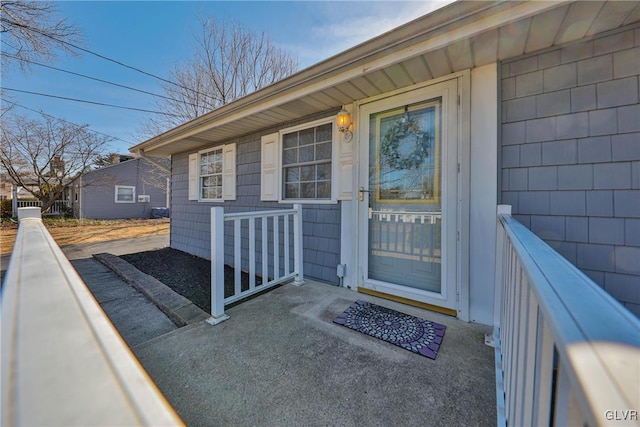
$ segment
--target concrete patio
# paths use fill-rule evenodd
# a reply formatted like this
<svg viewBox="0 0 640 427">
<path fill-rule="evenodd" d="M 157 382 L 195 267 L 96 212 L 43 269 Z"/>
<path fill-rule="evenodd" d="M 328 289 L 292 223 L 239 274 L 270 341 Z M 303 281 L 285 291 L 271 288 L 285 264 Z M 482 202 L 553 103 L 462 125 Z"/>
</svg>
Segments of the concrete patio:
<svg viewBox="0 0 640 427">
<path fill-rule="evenodd" d="M 311 282 L 301 287 L 286 285 L 228 310 L 229 320 L 213 327 L 203 322 L 182 328 L 132 348 L 135 354 L 174 407 L 188 425 L 198 426 L 211 425 L 335 425 L 348 426 L 431 425 L 435 426 L 494 425 L 496 421 L 495 406 L 494 352 L 482 342 L 488 328 L 462 322 L 450 317 L 371 297 L 317 282 Z M 358 298 L 448 325 L 440 352 L 434 361 L 373 338 L 332 323 L 333 319 Z"/>
<path fill-rule="evenodd" d="M 492 332 L 490 328 L 463 322 L 451 317 L 313 281 L 300 287 L 285 285 L 226 310 L 231 319 L 213 327 L 203 321 L 177 329 L 156 306 L 138 300 L 146 298 L 89 255 L 93 252 L 111 251 L 116 254 L 165 246 L 165 240 L 151 239 L 147 241 L 119 242 L 65 248 L 65 252 L 144 367 L 188 426 L 295 425 L 386 426 L 390 425 L 451 426 L 496 425 L 494 350 L 484 344 L 484 334 Z M 334 319 L 358 298 L 406 313 L 444 324 L 448 327 L 437 359 L 432 360 L 333 323 Z"/>
</svg>

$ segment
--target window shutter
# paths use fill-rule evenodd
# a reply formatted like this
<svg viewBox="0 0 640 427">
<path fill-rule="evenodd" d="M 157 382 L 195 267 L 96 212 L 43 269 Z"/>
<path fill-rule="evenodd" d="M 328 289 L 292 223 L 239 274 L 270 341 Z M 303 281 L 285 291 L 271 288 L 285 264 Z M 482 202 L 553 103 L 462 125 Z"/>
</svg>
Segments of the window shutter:
<svg viewBox="0 0 640 427">
<path fill-rule="evenodd" d="M 223 200 L 236 200 L 236 144 L 234 143 L 223 146 Z"/>
<path fill-rule="evenodd" d="M 275 132 L 274 134 L 266 135 L 261 138 L 261 201 L 278 201 L 278 144 L 279 134 Z"/>
<path fill-rule="evenodd" d="M 188 170 L 189 174 L 188 189 L 188 200 L 198 200 L 198 193 L 199 189 L 198 180 L 198 153 L 194 153 L 189 155 L 189 161 Z"/>
<path fill-rule="evenodd" d="M 337 162 L 334 163 L 334 174 L 335 178 L 332 184 L 336 188 L 335 192 L 337 200 L 352 200 L 353 196 L 353 147 L 355 143 L 355 139 L 349 142 L 345 142 L 343 135 L 337 132 L 334 132 L 337 134 L 334 140 L 337 140 Z"/>
</svg>

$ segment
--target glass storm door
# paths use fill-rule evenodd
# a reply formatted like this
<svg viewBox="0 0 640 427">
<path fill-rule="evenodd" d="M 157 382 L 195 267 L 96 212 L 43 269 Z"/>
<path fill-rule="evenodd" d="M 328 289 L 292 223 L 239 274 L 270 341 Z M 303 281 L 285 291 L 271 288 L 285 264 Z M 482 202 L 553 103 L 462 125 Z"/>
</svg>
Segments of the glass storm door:
<svg viewBox="0 0 640 427">
<path fill-rule="evenodd" d="M 359 188 L 360 266 L 363 279 L 363 288 L 446 308 L 456 309 L 456 287 L 457 161 L 457 85 L 454 81 L 444 83 L 361 106 L 361 163 Z"/>
</svg>

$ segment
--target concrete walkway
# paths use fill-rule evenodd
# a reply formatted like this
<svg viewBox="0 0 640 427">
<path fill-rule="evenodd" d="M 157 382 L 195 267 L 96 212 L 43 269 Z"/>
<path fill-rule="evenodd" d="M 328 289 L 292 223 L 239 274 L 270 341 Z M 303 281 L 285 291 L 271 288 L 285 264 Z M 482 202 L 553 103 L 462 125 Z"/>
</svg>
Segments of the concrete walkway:
<svg viewBox="0 0 640 427">
<path fill-rule="evenodd" d="M 107 250 L 121 255 L 164 247 L 168 244 L 168 235 L 162 235 L 140 238 L 67 246 L 62 249 L 65 254 L 84 281 L 102 308 L 128 345 L 132 348 L 147 341 L 177 329 L 174 323 L 153 303 L 141 293 L 127 284 L 111 270 L 91 257 L 94 252 Z"/>
<path fill-rule="evenodd" d="M 454 318 L 312 281 L 301 287 L 286 285 L 229 309 L 230 319 L 214 327 L 201 321 L 178 329 L 155 305 L 90 257 L 90 253 L 109 252 L 119 254 L 143 251 L 167 245 L 160 240 L 127 239 L 133 242 L 120 241 L 65 249 L 72 262 L 147 371 L 186 423 L 191 426 L 321 426 L 329 425 L 352 426 L 479 426 L 494 425 L 496 421 L 494 363 L 493 349 L 483 345 L 484 334 L 492 332 L 490 328 L 462 322 Z M 434 361 L 338 325 L 331 322 L 357 299 L 361 299 L 447 325 L 447 329 L 438 357 Z"/>
</svg>

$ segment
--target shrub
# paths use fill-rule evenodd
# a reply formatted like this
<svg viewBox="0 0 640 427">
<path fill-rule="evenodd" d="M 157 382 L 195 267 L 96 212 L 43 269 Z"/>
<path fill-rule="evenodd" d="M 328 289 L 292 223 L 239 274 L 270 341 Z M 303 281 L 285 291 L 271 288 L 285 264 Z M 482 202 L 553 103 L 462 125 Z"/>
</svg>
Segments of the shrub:
<svg viewBox="0 0 640 427">
<path fill-rule="evenodd" d="M 12 200 L 1 200 L 0 203 L 0 218 L 10 218 L 12 215 Z"/>
</svg>

